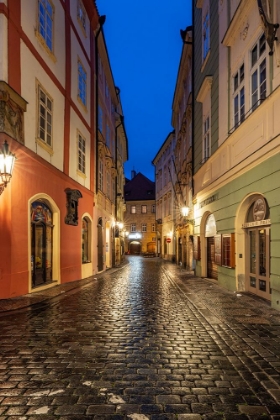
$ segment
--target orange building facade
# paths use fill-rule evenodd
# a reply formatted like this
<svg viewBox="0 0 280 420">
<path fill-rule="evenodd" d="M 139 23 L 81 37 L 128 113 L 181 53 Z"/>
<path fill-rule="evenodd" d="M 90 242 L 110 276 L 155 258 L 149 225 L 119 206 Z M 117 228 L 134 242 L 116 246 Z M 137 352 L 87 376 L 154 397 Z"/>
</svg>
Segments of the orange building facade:
<svg viewBox="0 0 280 420">
<path fill-rule="evenodd" d="M 100 19 L 94 0 L 31 0 L 27 2 L 18 0 L 0 1 L 0 136 L 0 147 L 6 140 L 16 159 L 13 175 L 0 197 L 0 299 L 23 295 L 89 276 L 106 268 L 105 257 L 103 266 L 98 266 L 98 244 L 97 217 L 95 213 L 97 136 L 96 129 L 96 34 L 100 27 Z M 115 211 L 115 197 L 110 196 L 113 215 Z M 112 149 L 114 149 L 114 133 L 112 133 Z"/>
</svg>

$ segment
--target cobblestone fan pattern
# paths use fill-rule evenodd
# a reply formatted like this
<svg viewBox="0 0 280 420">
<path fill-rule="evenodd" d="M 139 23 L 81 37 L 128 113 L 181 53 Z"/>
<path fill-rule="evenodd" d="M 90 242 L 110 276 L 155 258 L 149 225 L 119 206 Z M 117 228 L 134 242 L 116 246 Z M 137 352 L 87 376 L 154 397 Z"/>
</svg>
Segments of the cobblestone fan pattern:
<svg viewBox="0 0 280 420">
<path fill-rule="evenodd" d="M 279 326 L 269 324 L 265 326 L 258 324 L 244 325 L 229 316 L 224 321 L 220 313 L 213 312 L 196 298 L 191 302 L 188 282 L 199 280 L 186 277 L 176 279 L 176 271 L 168 270 L 160 260 L 131 257 L 124 268 L 96 279 L 74 292 L 62 294 L 57 298 L 14 314 L 0 317 L 0 420 L 54 419 L 75 420 L 129 420 L 195 420 L 218 419 L 235 420 L 280 419 L 280 407 L 276 393 L 272 394 L 270 390 L 276 390 L 278 381 L 279 351 Z M 273 341 L 273 354 L 269 349 L 269 340 Z M 263 337 L 262 341 L 257 342 L 257 337 Z"/>
</svg>

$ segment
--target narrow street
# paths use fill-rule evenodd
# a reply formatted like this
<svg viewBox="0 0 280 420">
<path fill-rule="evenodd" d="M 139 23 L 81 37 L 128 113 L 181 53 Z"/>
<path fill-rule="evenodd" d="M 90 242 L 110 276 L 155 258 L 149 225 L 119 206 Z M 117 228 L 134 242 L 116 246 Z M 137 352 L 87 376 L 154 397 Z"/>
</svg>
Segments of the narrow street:
<svg viewBox="0 0 280 420">
<path fill-rule="evenodd" d="M 252 419 L 280 419 L 280 347 L 280 314 L 261 301 L 245 295 L 240 297 L 219 288 L 209 281 L 192 277 L 176 266 L 156 258 L 148 259 L 130 256 L 122 268 L 109 271 L 76 289 L 44 302 L 18 311 L 0 315 L 0 420 L 54 419 L 143 420 L 190 420 L 219 419 L 235 420 Z"/>
</svg>

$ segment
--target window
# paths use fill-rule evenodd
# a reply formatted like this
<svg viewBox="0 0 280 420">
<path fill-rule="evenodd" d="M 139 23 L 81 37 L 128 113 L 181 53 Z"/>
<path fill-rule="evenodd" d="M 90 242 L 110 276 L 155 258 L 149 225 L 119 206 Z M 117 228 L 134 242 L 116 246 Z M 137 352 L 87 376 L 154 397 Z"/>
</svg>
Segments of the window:
<svg viewBox="0 0 280 420">
<path fill-rule="evenodd" d="M 110 172 L 108 171 L 106 171 L 106 193 L 108 198 L 110 199 L 111 197 L 111 181 Z"/>
<path fill-rule="evenodd" d="M 98 186 L 101 191 L 103 191 L 103 161 L 101 160 L 99 160 L 99 184 Z"/>
<path fill-rule="evenodd" d="M 152 232 L 155 232 L 155 224 L 153 223 L 151 227 L 152 227 Z"/>
<path fill-rule="evenodd" d="M 77 5 L 77 17 L 80 24 L 84 31 L 85 31 L 86 27 L 86 15 L 85 10 L 84 8 L 81 0 L 78 0 Z"/>
<path fill-rule="evenodd" d="M 156 206 L 154 203 L 152 206 L 152 213 L 155 213 L 156 211 Z"/>
<path fill-rule="evenodd" d="M 222 266 L 233 268 L 235 267 L 235 238 L 234 233 L 230 234 L 223 234 L 222 237 Z"/>
<path fill-rule="evenodd" d="M 146 215 L 147 211 L 147 205 L 142 205 L 141 208 L 141 213 L 145 213 Z"/>
<path fill-rule="evenodd" d="M 210 23 L 209 10 L 207 10 L 203 22 L 203 61 L 205 60 L 210 49 Z"/>
<path fill-rule="evenodd" d="M 86 88 L 87 76 L 83 66 L 82 65 L 80 61 L 78 61 L 78 97 L 84 106 L 86 106 Z"/>
<path fill-rule="evenodd" d="M 39 85 L 38 90 L 39 99 L 38 97 L 39 107 L 39 117 L 38 138 L 42 141 L 47 145 L 51 147 L 52 145 L 52 134 L 53 108 L 53 104 L 51 98 L 43 90 Z"/>
<path fill-rule="evenodd" d="M 133 223 L 131 225 L 131 232 L 136 232 L 136 225 L 137 224 Z"/>
<path fill-rule="evenodd" d="M 136 207 L 137 206 L 133 205 L 131 207 L 131 213 L 134 214 L 136 213 Z"/>
<path fill-rule="evenodd" d="M 82 137 L 80 133 L 78 136 L 78 170 L 84 174 L 85 174 L 85 157 L 86 149 L 85 151 L 86 143 L 85 138 Z"/>
<path fill-rule="evenodd" d="M 90 262 L 90 223 L 88 219 L 87 218 L 83 218 L 82 221 L 82 263 L 86 263 Z"/>
<path fill-rule="evenodd" d="M 210 156 L 210 125 L 209 116 L 205 118 L 203 125 L 203 162 L 205 162 Z"/>
<path fill-rule="evenodd" d="M 234 75 L 233 80 L 234 103 L 234 127 L 236 128 L 239 124 L 243 122 L 245 118 L 245 97 L 244 76 L 244 64 L 242 64 L 239 69 L 238 72 Z"/>
<path fill-rule="evenodd" d="M 102 133 L 103 129 L 103 111 L 100 105 L 98 105 L 98 128 L 101 133 Z"/>
<path fill-rule="evenodd" d="M 51 52 L 53 51 L 53 21 L 54 9 L 52 3 L 48 0 L 39 0 L 38 5 L 38 31 L 41 38 L 44 43 Z"/>
<path fill-rule="evenodd" d="M 267 87 L 266 80 L 267 82 L 266 69 L 266 44 L 265 35 L 263 34 L 258 41 L 251 51 L 251 104 L 252 110 L 255 110 L 261 102 L 266 98 L 267 91 Z"/>
<path fill-rule="evenodd" d="M 147 232 L 147 225 L 146 224 L 142 224 L 142 232 Z"/>
</svg>

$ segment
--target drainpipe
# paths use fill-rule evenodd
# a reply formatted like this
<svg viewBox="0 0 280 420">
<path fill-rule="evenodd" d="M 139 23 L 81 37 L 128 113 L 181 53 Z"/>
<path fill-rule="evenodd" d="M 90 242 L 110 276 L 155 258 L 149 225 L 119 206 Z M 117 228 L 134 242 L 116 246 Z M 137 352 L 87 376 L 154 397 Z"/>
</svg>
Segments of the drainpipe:
<svg viewBox="0 0 280 420">
<path fill-rule="evenodd" d="M 117 133 L 118 129 L 122 124 L 123 126 L 123 121 L 124 117 L 120 114 L 119 113 L 120 118 L 120 122 L 115 128 L 115 168 L 117 173 Z M 115 202 L 115 221 L 117 221 L 117 205 L 118 201 L 117 184 L 117 177 L 116 175 L 115 182 L 115 198 L 114 196 Z M 114 230 L 114 234 L 112 258 L 112 266 L 115 267 L 116 265 L 116 258 L 115 251 L 116 253 L 115 242 L 115 228 Z M 121 262 L 121 254 L 120 256 L 120 264 Z M 120 237 L 120 230 L 119 232 L 119 239 Z"/>
<path fill-rule="evenodd" d="M 99 95 L 98 90 L 99 84 L 98 63 L 98 38 L 101 32 L 106 19 L 106 15 L 103 15 L 99 17 L 99 27 L 96 34 L 95 39 L 95 74 L 96 72 L 95 88 L 96 102 L 95 100 L 96 112 L 96 193 L 98 193 L 98 184 L 99 166 L 99 162 L 98 143 L 98 134 L 99 130 L 98 126 L 99 124 L 98 107 L 98 103 Z"/>
</svg>

